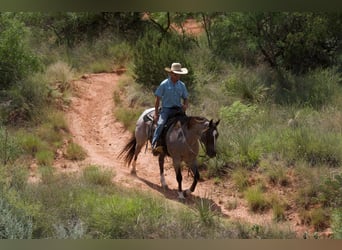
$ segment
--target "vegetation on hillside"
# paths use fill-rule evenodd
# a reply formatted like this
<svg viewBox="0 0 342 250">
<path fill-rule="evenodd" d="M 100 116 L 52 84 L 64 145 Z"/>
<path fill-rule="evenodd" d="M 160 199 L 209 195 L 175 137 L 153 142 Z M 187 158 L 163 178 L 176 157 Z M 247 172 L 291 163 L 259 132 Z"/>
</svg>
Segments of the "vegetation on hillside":
<svg viewBox="0 0 342 250">
<path fill-rule="evenodd" d="M 292 238 L 297 237 L 293 232 L 276 229 L 277 224 L 287 220 L 289 212 L 298 212 L 301 223 L 319 234 L 329 228 L 333 231 L 332 238 L 341 238 L 342 224 L 342 135 L 342 104 L 339 97 L 341 89 L 341 35 L 342 15 L 338 13 L 285 12 L 235 13 L 115 13 L 0 13 L 0 238 Z M 63 112 L 73 92 L 72 80 L 85 73 L 94 72 L 110 72 L 125 66 L 127 73 L 119 88 L 125 99 L 120 99 L 119 93 L 113 93 L 113 99 L 121 107 L 116 111 L 118 116 L 131 131 L 140 110 L 152 105 L 152 91 L 166 76 L 163 68 L 178 60 L 191 71 L 184 79 L 190 89 L 191 97 L 190 113 L 220 119 L 219 155 L 214 159 L 201 158 L 204 178 L 215 178 L 217 185 L 232 183 L 234 189 L 247 203 L 252 213 L 272 211 L 275 225 L 249 225 L 225 221 L 212 211 L 210 202 L 202 198 L 191 208 L 175 208 L 165 201 L 148 194 L 124 191 L 110 182 L 112 173 L 102 171 L 99 166 L 89 166 L 78 176 L 66 176 L 54 172 L 52 165 L 56 153 L 63 145 L 64 138 L 70 140 Z M 194 18 L 203 24 L 204 32 L 198 36 L 187 35 L 182 22 L 188 18 Z M 42 181 L 36 184 L 28 183 L 28 169 L 33 161 L 39 166 Z M 84 152 L 77 144 L 70 143 L 66 157 L 77 160 L 84 158 Z M 235 210 L 234 202 L 228 202 L 225 207 Z M 125 109 L 132 111 L 129 117 L 125 117 Z"/>
</svg>

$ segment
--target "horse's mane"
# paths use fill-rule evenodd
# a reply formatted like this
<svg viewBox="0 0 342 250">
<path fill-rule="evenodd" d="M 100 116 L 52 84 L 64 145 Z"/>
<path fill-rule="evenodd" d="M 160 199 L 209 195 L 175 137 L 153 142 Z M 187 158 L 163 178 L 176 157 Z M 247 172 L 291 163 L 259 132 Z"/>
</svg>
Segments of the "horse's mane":
<svg viewBox="0 0 342 250">
<path fill-rule="evenodd" d="M 208 120 L 207 118 L 199 116 L 189 116 L 187 122 L 187 128 L 190 129 L 196 124 L 199 123 L 207 122 Z"/>
</svg>

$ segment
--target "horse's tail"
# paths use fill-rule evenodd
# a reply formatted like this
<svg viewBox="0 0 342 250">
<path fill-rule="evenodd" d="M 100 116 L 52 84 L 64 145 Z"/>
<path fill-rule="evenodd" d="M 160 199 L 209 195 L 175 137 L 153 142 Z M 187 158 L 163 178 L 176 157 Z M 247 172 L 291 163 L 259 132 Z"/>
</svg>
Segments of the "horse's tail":
<svg viewBox="0 0 342 250">
<path fill-rule="evenodd" d="M 120 158 L 124 157 L 124 159 L 125 163 L 129 166 L 132 161 L 135 154 L 135 150 L 137 142 L 135 137 L 134 135 L 131 139 L 125 146 L 119 154 L 118 158 L 119 157 Z"/>
</svg>

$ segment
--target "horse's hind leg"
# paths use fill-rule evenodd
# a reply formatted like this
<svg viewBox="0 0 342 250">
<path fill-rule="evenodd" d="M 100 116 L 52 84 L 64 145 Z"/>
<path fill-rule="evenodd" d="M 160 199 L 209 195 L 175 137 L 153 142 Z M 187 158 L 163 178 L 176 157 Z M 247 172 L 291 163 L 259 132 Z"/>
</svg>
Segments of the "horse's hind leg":
<svg viewBox="0 0 342 250">
<path fill-rule="evenodd" d="M 138 156 L 141 151 L 143 145 L 139 144 L 136 144 L 134 156 L 132 164 L 132 168 L 131 168 L 130 172 L 132 175 L 136 175 L 136 163 Z"/>
<path fill-rule="evenodd" d="M 168 187 L 165 181 L 164 170 L 164 162 L 165 156 L 164 154 L 160 154 L 158 159 L 159 163 L 160 173 L 160 178 L 161 184 L 163 188 L 168 188 Z"/>
</svg>

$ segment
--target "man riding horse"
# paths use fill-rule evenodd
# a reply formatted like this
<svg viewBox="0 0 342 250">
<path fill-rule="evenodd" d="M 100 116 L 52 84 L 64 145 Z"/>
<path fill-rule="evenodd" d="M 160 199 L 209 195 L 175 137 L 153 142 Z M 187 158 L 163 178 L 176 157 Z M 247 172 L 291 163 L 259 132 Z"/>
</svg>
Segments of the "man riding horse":
<svg viewBox="0 0 342 250">
<path fill-rule="evenodd" d="M 185 112 L 188 106 L 188 92 L 186 87 L 184 83 L 180 80 L 180 76 L 188 73 L 188 68 L 182 68 L 181 63 L 172 63 L 171 68 L 166 67 L 165 70 L 169 73 L 169 77 L 161 82 L 159 86 L 155 92 L 155 104 L 154 121 L 157 125 L 153 135 L 152 144 L 152 152 L 155 154 L 163 152 L 163 148 L 159 141 L 161 135 L 164 127 L 169 118 L 170 118 L 176 114 L 182 112 L 185 114 Z M 162 103 L 160 110 L 160 102 Z M 181 102 L 183 98 L 183 103 Z"/>
</svg>

